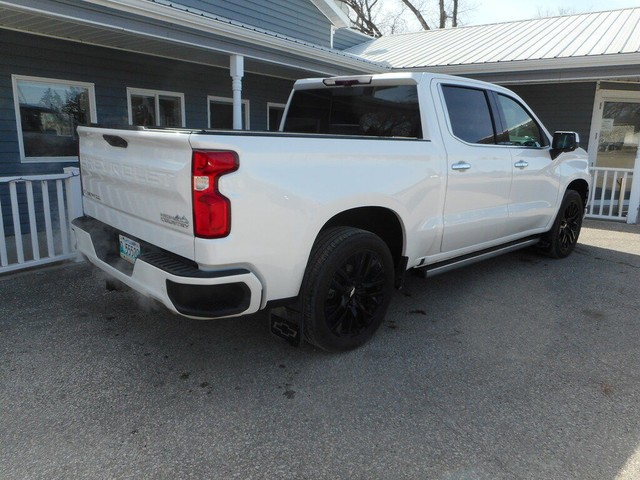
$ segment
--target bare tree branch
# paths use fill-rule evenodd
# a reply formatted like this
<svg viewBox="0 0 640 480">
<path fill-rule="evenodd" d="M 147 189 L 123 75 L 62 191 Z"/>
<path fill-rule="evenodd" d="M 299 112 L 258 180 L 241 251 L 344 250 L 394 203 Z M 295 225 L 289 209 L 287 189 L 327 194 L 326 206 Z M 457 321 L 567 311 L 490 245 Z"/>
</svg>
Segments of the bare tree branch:
<svg viewBox="0 0 640 480">
<path fill-rule="evenodd" d="M 421 25 L 424 30 L 430 30 L 430 28 L 427 23 L 419 9 L 415 7 L 413 3 L 409 0 L 401 0 L 411 11 L 415 16 Z M 442 3 L 443 0 L 441 0 Z"/>
<path fill-rule="evenodd" d="M 356 29 L 366 34 L 376 37 L 383 36 L 374 19 L 374 13 L 378 0 L 339 0 L 349 7 L 350 19 L 353 22 Z"/>
<path fill-rule="evenodd" d="M 460 23 L 460 16 L 469 10 L 473 10 L 476 6 L 469 6 L 470 0 L 440 0 L 436 2 L 432 0 L 335 0 L 347 7 L 347 13 L 352 23 L 353 28 L 373 37 L 378 37 L 384 34 L 403 33 L 412 24 L 415 29 L 418 23 L 422 30 L 430 30 L 435 24 L 444 29 L 448 26 L 457 27 Z"/>
</svg>

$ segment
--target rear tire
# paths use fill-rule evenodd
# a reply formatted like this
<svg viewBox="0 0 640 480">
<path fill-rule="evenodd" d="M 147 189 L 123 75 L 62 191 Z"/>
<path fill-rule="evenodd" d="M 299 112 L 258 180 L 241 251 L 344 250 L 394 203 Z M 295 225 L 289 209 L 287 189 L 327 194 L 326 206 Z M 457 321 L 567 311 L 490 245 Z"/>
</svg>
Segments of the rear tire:
<svg viewBox="0 0 640 480">
<path fill-rule="evenodd" d="M 300 296 L 305 338 L 309 342 L 327 351 L 344 351 L 359 347 L 370 339 L 383 321 L 393 292 L 394 264 L 389 248 L 378 236 L 366 231 L 350 227 L 334 227 L 321 232 L 312 250 L 301 289 Z"/>
<path fill-rule="evenodd" d="M 584 209 L 582 198 L 580 194 L 573 190 L 567 190 L 565 194 L 556 218 L 550 231 L 542 237 L 540 250 L 546 254 L 554 258 L 564 258 L 571 254 L 577 243 L 582 224 Z"/>
</svg>

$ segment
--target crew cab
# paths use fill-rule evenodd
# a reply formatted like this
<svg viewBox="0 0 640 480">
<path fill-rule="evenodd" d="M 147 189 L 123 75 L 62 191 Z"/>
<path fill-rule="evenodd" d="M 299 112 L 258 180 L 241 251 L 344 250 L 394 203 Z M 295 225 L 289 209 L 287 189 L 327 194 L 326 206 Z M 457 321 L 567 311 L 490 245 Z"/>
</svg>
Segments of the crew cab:
<svg viewBox="0 0 640 480">
<path fill-rule="evenodd" d="M 78 127 L 84 215 L 72 223 L 78 250 L 92 263 L 132 289 L 157 300 L 175 313 L 199 319 L 239 316 L 270 308 L 271 331 L 297 344 L 304 340 L 328 350 L 345 350 L 361 346 L 375 333 L 385 315 L 394 287 L 400 287 L 406 271 L 416 269 L 428 276 L 519 248 L 536 245 L 540 251 L 558 259 L 569 255 L 576 246 L 588 197 L 590 179 L 586 152 L 580 148 L 577 133 L 562 131 L 551 135 L 522 99 L 504 87 L 468 79 L 427 73 L 393 73 L 296 81 L 279 132 L 213 131 L 199 129 Z"/>
</svg>

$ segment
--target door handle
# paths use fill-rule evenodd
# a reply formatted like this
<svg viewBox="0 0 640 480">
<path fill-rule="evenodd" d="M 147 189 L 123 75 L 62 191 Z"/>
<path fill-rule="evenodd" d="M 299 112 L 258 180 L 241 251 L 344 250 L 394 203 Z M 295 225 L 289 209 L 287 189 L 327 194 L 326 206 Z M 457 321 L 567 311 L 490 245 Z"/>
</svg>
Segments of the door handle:
<svg viewBox="0 0 640 480">
<path fill-rule="evenodd" d="M 523 169 L 527 167 L 528 166 L 528 162 L 524 161 L 521 160 L 521 161 L 516 162 L 514 165 L 516 168 Z"/>
<path fill-rule="evenodd" d="M 453 163 L 451 167 L 453 170 L 462 171 L 466 170 L 471 168 L 471 165 L 465 162 L 461 161 L 459 162 L 454 164 Z"/>
</svg>

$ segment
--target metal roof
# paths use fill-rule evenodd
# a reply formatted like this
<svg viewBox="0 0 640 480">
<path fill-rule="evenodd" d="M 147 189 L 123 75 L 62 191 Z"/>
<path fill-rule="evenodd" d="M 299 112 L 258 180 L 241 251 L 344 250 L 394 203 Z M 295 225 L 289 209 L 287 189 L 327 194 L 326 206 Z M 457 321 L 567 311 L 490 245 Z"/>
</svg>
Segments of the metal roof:
<svg viewBox="0 0 640 480">
<path fill-rule="evenodd" d="M 345 51 L 393 68 L 425 68 L 434 67 L 483 65 L 488 66 L 501 64 L 512 68 L 518 63 L 541 66 L 545 63 L 570 67 L 572 61 L 579 60 L 582 66 L 590 60 L 599 64 L 615 55 L 618 62 L 621 55 L 640 53 L 640 7 L 615 10 L 493 24 L 433 30 L 385 36 L 351 48 Z"/>
</svg>

